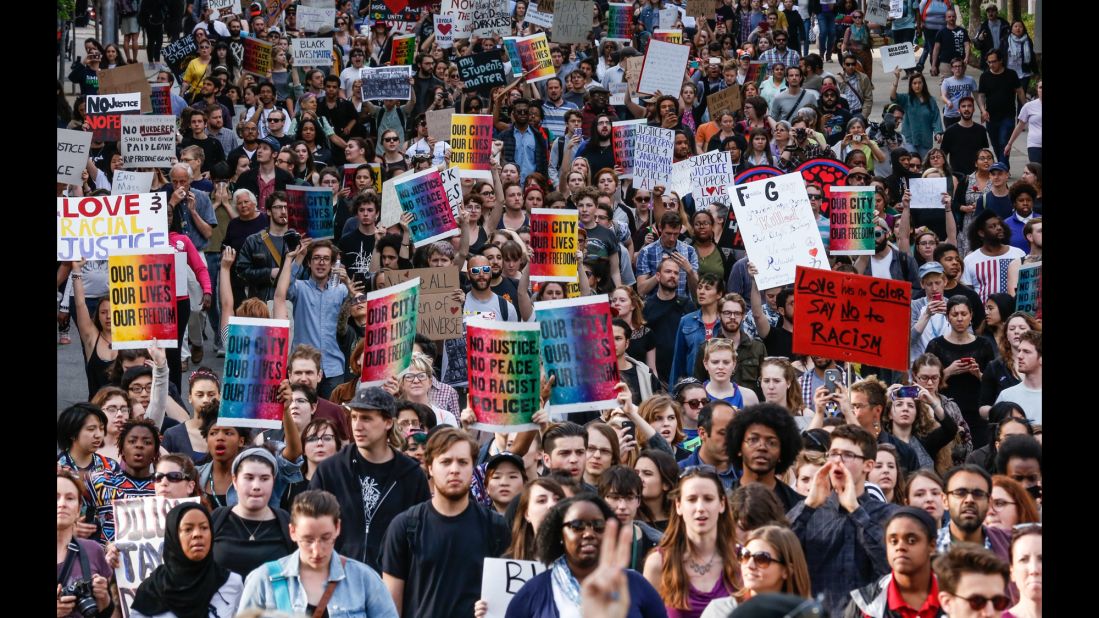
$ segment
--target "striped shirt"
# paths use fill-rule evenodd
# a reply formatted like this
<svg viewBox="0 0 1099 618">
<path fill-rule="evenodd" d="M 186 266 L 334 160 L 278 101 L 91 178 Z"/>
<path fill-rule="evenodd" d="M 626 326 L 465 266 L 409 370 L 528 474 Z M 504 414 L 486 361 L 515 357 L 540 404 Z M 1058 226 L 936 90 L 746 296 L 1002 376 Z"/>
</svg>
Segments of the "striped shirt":
<svg viewBox="0 0 1099 618">
<path fill-rule="evenodd" d="M 566 128 L 565 115 L 568 110 L 579 108 L 573 103 L 562 99 L 560 106 L 556 106 L 548 100 L 542 102 L 543 116 L 542 126 L 555 136 L 560 137 L 564 135 Z"/>
<path fill-rule="evenodd" d="M 962 283 L 971 287 L 978 293 L 982 302 L 986 301 L 991 294 L 1008 292 L 1008 273 L 1012 262 L 1024 258 L 1026 253 L 1016 247 L 1010 247 L 1004 254 L 996 256 L 988 256 L 980 249 L 975 250 L 965 257 L 962 278 Z"/>
</svg>

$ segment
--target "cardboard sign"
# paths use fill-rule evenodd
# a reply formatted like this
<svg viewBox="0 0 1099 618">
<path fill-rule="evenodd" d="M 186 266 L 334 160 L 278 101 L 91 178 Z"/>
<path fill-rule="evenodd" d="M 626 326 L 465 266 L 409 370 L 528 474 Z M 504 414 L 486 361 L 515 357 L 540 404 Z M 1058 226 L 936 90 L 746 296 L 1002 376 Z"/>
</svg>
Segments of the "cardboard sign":
<svg viewBox="0 0 1099 618">
<path fill-rule="evenodd" d="M 136 168 L 145 167 L 168 168 L 172 166 L 176 147 L 176 118 L 171 115 L 127 115 L 122 117 L 120 150 L 123 157 L 124 168 Z"/>
<path fill-rule="evenodd" d="M 911 42 L 906 42 L 893 45 L 887 45 L 881 48 L 880 53 L 884 72 L 891 73 L 895 68 L 908 69 L 915 67 L 917 63 L 915 55 L 915 48 Z"/>
<path fill-rule="evenodd" d="M 442 179 L 438 170 L 434 167 L 411 174 L 406 174 L 395 179 L 394 188 L 403 211 L 413 215 L 413 219 L 409 227 L 413 244 L 416 248 L 460 234 Z"/>
<path fill-rule="evenodd" d="M 687 0 L 686 9 L 688 15 L 708 18 L 716 14 L 718 4 L 718 0 Z"/>
<path fill-rule="evenodd" d="M 174 115 L 171 98 L 171 84 L 163 83 L 157 83 L 155 84 L 150 84 L 151 92 L 150 98 L 152 106 L 152 113 L 159 115 Z"/>
<path fill-rule="evenodd" d="M 410 366 L 417 321 L 419 278 L 414 278 L 403 283 L 368 294 L 367 322 L 364 335 L 364 354 L 360 384 L 364 386 L 381 386 L 389 376 L 398 376 Z"/>
<path fill-rule="evenodd" d="M 309 33 L 318 33 L 325 25 L 330 28 L 334 28 L 336 17 L 336 8 L 321 8 L 305 6 L 299 6 L 297 10 L 296 21 L 298 28 L 303 31 Z"/>
<path fill-rule="evenodd" d="M 1042 263 L 1023 265 L 1019 270 L 1018 284 L 1016 290 L 1016 310 L 1030 315 L 1041 321 L 1042 315 Z"/>
<path fill-rule="evenodd" d="M 462 56 L 458 58 L 459 76 L 463 83 L 463 89 L 467 92 L 473 91 L 486 94 L 490 93 L 493 88 L 507 85 L 508 78 L 500 50 L 496 49 L 480 53 L 469 56 Z"/>
<path fill-rule="evenodd" d="M 426 117 L 429 136 L 437 140 L 446 141 L 450 138 L 451 126 L 451 120 L 454 113 L 454 109 L 450 107 L 440 110 L 426 110 Z"/>
<path fill-rule="evenodd" d="M 512 432 L 539 429 L 533 421 L 533 415 L 540 409 L 540 325 L 532 322 L 507 322 L 471 316 L 466 322 L 468 361 L 469 406 L 478 420 L 473 426 L 483 431 Z"/>
<path fill-rule="evenodd" d="M 669 180 L 666 194 L 675 193 L 677 197 L 681 198 L 686 196 L 692 194 L 691 181 L 691 163 L 689 159 L 673 163 L 672 170 L 672 174 Z M 731 210 L 729 215 L 732 216 Z"/>
<path fill-rule="evenodd" d="M 486 601 L 488 608 L 485 618 L 504 618 L 510 601 L 524 584 L 537 575 L 545 571 L 546 567 L 542 562 L 522 560 L 490 558 L 485 558 L 483 567 L 481 599 Z"/>
<path fill-rule="evenodd" d="M 115 196 L 57 197 L 57 260 L 70 261 L 82 258 L 88 260 L 107 260 L 111 253 L 124 249 L 146 249 L 168 245 L 168 227 L 167 216 L 168 202 L 166 193 L 143 193 Z"/>
<path fill-rule="evenodd" d="M 285 377 L 290 344 L 288 320 L 233 317 L 229 318 L 221 402 L 217 424 L 229 426 L 272 429 L 282 427 L 283 405 L 278 398 L 279 383 Z"/>
<path fill-rule="evenodd" d="M 214 18 L 224 22 L 233 16 L 241 14 L 240 0 L 208 0 L 207 5 L 211 10 L 214 15 Z M 299 26 L 300 24 L 300 13 L 299 15 Z"/>
<path fill-rule="evenodd" d="M 431 268 L 379 272 L 375 284 L 378 290 L 418 277 L 421 282 L 419 293 L 417 332 L 435 341 L 456 339 L 463 336 L 463 306 L 455 297 L 454 292 L 460 288 L 460 277 L 457 265 L 444 268 Z"/>
<path fill-rule="evenodd" d="M 708 109 L 712 118 L 716 118 L 721 112 L 728 111 L 734 113 L 740 112 L 742 108 L 741 91 L 739 85 L 725 88 L 706 97 L 706 101 Z"/>
<path fill-rule="evenodd" d="M 679 98 L 691 47 L 657 40 L 651 40 L 645 54 L 637 92 L 641 94 L 653 94 L 658 91 L 665 95 Z"/>
<path fill-rule="evenodd" d="M 483 38 L 489 38 L 495 35 L 506 36 L 511 35 L 512 16 L 509 10 L 506 0 L 472 0 L 472 10 L 473 36 Z"/>
<path fill-rule="evenodd" d="M 321 187 L 288 185 L 286 188 L 289 214 L 288 221 L 289 227 L 314 240 L 334 239 L 333 200 L 333 192 L 331 188 Z"/>
<path fill-rule="evenodd" d="M 491 154 L 493 130 L 492 115 L 461 114 L 455 113 L 452 117 L 451 135 L 449 142 L 451 146 L 451 162 L 454 167 L 458 167 L 461 178 L 482 178 L 491 181 Z"/>
<path fill-rule="evenodd" d="M 93 142 L 116 142 L 120 140 L 121 132 L 121 115 L 136 115 L 141 113 L 141 95 L 137 93 L 128 93 L 113 95 L 89 95 L 86 100 L 86 118 L 92 128 Z"/>
<path fill-rule="evenodd" d="M 533 253 L 530 265 L 530 280 L 534 282 L 558 281 L 567 283 L 575 281 L 577 277 L 577 265 L 576 254 L 578 239 L 578 215 L 575 211 L 541 208 L 533 208 L 530 213 L 530 242 Z"/>
<path fill-rule="evenodd" d="M 568 413 L 606 409 L 615 406 L 617 394 L 614 387 L 619 380 L 611 323 L 610 309 L 607 294 L 580 298 L 534 303 L 536 321 L 540 324 L 542 341 L 542 359 L 547 377 L 556 375 L 556 382 L 552 391 L 550 403 L 555 413 Z"/>
<path fill-rule="evenodd" d="M 178 504 L 201 501 L 198 497 L 176 499 L 156 496 L 138 498 L 116 499 L 113 504 L 115 523 L 115 545 L 119 553 L 119 567 L 114 571 L 124 617 L 128 617 L 138 589 L 142 582 L 163 563 L 164 534 L 168 512 Z"/>
<path fill-rule="evenodd" d="M 412 66 L 390 66 L 373 68 L 369 67 L 361 69 L 361 78 L 363 100 L 392 99 L 408 101 L 411 97 L 412 87 L 411 81 L 412 75 Z"/>
<path fill-rule="evenodd" d="M 608 6 L 607 20 L 605 38 L 616 40 L 632 40 L 632 27 L 634 7 L 633 3 L 618 3 L 610 2 Z"/>
<path fill-rule="evenodd" d="M 860 187 L 832 186 L 829 192 L 829 209 L 830 231 L 829 254 L 834 255 L 873 255 L 875 251 L 875 187 Z"/>
<path fill-rule="evenodd" d="M 634 150 L 637 128 L 647 123 L 645 119 L 632 120 L 612 122 L 612 145 L 615 165 L 623 168 L 622 178 L 634 178 Z"/>
<path fill-rule="evenodd" d="M 552 40 L 557 43 L 585 43 L 592 30 L 592 0 L 558 0 L 557 8 L 553 11 Z"/>
<path fill-rule="evenodd" d="M 296 38 L 291 40 L 292 60 L 295 67 L 328 67 L 332 65 L 333 59 L 333 38 Z"/>
<path fill-rule="evenodd" d="M 92 134 L 88 132 L 58 128 L 56 146 L 57 157 L 56 161 L 57 183 L 80 186 L 82 182 L 82 174 L 87 165 Z"/>
<path fill-rule="evenodd" d="M 942 194 L 947 192 L 947 178 L 914 178 L 908 180 L 908 188 L 911 195 L 910 208 L 917 209 L 927 209 L 944 210 Z"/>
<path fill-rule="evenodd" d="M 555 0 L 538 0 L 537 4 L 539 11 L 555 14 L 556 12 L 556 4 Z"/>
<path fill-rule="evenodd" d="M 411 65 L 415 62 L 416 46 L 416 35 L 403 35 L 394 37 L 391 41 L 391 54 L 390 65 L 394 66 L 405 65 Z"/>
<path fill-rule="evenodd" d="M 624 68 L 626 80 L 630 87 L 630 92 L 637 93 L 640 82 L 640 78 L 645 58 L 642 56 L 632 56 L 624 59 Z"/>
<path fill-rule="evenodd" d="M 461 179 L 458 168 L 454 167 L 450 167 L 440 171 L 440 178 L 442 179 L 444 191 L 447 197 L 454 218 L 457 223 L 462 209 L 464 199 L 462 190 Z"/>
<path fill-rule="evenodd" d="M 143 67 L 138 64 L 129 64 L 110 69 L 104 69 L 99 72 L 99 84 L 98 95 L 137 93 L 141 95 L 140 104 L 140 113 L 152 113 L 153 110 L 150 97 L 151 93 L 150 85 L 146 78 Z"/>
<path fill-rule="evenodd" d="M 249 37 L 243 40 L 244 50 L 243 70 L 261 77 L 266 77 L 271 74 L 273 58 L 273 44 L 260 40 L 254 37 Z"/>
<path fill-rule="evenodd" d="M 449 14 L 434 14 L 435 43 L 442 49 L 449 49 L 453 47 L 455 30 L 455 19 L 453 15 Z"/>
<path fill-rule="evenodd" d="M 111 186 L 111 195 L 120 195 L 140 193 L 147 193 L 151 191 L 153 178 L 153 172 L 136 172 L 124 170 L 115 170 Z"/>
<path fill-rule="evenodd" d="M 796 266 L 828 268 L 827 258 L 801 175 L 796 172 L 776 177 L 763 179 L 734 187 L 735 199 L 731 200 L 749 258 L 760 270 L 755 278 L 760 291 L 794 282 Z"/>
<path fill-rule="evenodd" d="M 869 24 L 873 23 L 882 26 L 887 24 L 891 10 L 891 0 L 865 0 L 865 23 Z"/>
<path fill-rule="evenodd" d="M 796 270 L 793 352 L 905 371 L 909 362 L 909 338 L 911 326 L 911 286 L 909 282 L 809 268 L 799 265 Z"/>
<path fill-rule="evenodd" d="M 651 189 L 657 185 L 667 186 L 672 170 L 674 139 L 675 133 L 670 129 L 642 124 L 638 124 L 634 133 L 634 145 L 633 162 L 634 184 L 639 189 Z"/>
<path fill-rule="evenodd" d="M 112 337 L 111 348 L 116 350 L 125 349 L 142 349 L 155 345 L 165 348 L 177 348 L 177 323 L 175 250 L 169 246 L 150 249 L 115 250 L 108 259 Z"/>
<path fill-rule="evenodd" d="M 165 63 L 170 67 L 175 67 L 182 71 L 182 69 L 190 59 L 197 57 L 198 53 L 197 43 L 193 34 L 189 34 L 166 46 L 162 50 L 162 54 Z"/>
<path fill-rule="evenodd" d="M 537 83 L 556 76 L 556 71 L 553 64 L 548 41 L 544 32 L 540 32 L 533 35 L 516 38 L 515 42 L 522 73 L 525 77 L 527 83 Z M 511 56 L 513 70 L 516 63 L 516 58 Z"/>
</svg>

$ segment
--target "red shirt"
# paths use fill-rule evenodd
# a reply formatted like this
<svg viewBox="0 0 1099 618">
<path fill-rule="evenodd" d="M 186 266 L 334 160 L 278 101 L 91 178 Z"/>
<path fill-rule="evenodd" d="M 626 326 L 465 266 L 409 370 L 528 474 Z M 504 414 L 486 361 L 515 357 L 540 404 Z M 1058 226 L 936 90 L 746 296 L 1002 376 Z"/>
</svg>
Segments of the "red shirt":
<svg viewBox="0 0 1099 618">
<path fill-rule="evenodd" d="M 935 618 L 941 608 L 938 598 L 938 592 L 937 579 L 932 572 L 931 579 L 931 589 L 923 604 L 918 611 L 907 605 L 896 584 L 895 579 L 891 578 L 887 590 L 887 605 L 889 610 L 898 613 L 905 618 Z"/>
</svg>

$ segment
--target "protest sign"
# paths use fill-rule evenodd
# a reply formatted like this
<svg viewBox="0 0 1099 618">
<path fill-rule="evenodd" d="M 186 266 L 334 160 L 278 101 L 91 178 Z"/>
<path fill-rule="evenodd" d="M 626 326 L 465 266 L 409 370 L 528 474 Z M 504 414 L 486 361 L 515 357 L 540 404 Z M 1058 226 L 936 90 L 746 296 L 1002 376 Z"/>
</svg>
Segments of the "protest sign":
<svg viewBox="0 0 1099 618">
<path fill-rule="evenodd" d="M 453 166 L 458 167 L 461 178 L 482 178 L 491 181 L 491 158 L 493 127 L 492 115 L 454 113 L 452 117 L 451 133 L 449 142 L 451 146 L 451 162 Z"/>
<path fill-rule="evenodd" d="M 542 358 L 547 377 L 556 375 L 556 382 L 552 391 L 550 403 L 555 413 L 567 413 L 605 409 L 616 406 L 617 392 L 614 387 L 620 379 L 616 361 L 610 310 L 607 294 L 587 297 L 534 303 L 536 319 L 541 328 L 542 346 Z"/>
<path fill-rule="evenodd" d="M 331 188 L 323 187 L 288 185 L 286 189 L 289 215 L 288 219 L 289 227 L 314 240 L 334 239 L 333 202 L 333 192 Z"/>
<path fill-rule="evenodd" d="M 1016 290 L 1016 310 L 1030 315 L 1040 320 L 1042 316 L 1042 267 L 1041 263 L 1023 265 L 1019 270 L 1018 284 Z"/>
<path fill-rule="evenodd" d="M 111 349 L 142 349 L 155 345 L 164 348 L 177 348 L 176 266 L 173 247 L 162 247 L 132 250 L 128 249 L 112 251 L 108 259 L 112 338 Z"/>
<path fill-rule="evenodd" d="M 489 38 L 495 35 L 506 36 L 511 34 L 512 17 L 508 7 L 507 0 L 472 0 L 472 11 L 473 36 L 483 38 Z"/>
<path fill-rule="evenodd" d="M 469 405 L 478 420 L 472 427 L 485 431 L 512 432 L 539 429 L 532 419 L 540 407 L 540 329 L 536 322 L 509 322 L 472 317 L 466 321 L 468 360 Z"/>
<path fill-rule="evenodd" d="M 911 321 L 911 286 L 910 282 L 808 268 L 800 264 L 796 269 L 793 352 L 848 362 L 854 362 L 904 371 L 908 368 Z"/>
<path fill-rule="evenodd" d="M 57 260 L 70 261 L 79 259 L 94 260 L 107 260 L 110 254 L 121 249 L 144 249 L 167 245 L 168 224 L 167 217 L 168 202 L 166 193 L 145 193 L 132 195 L 109 196 L 57 197 Z"/>
<path fill-rule="evenodd" d="M 689 159 L 673 163 L 672 172 L 665 196 L 673 192 L 678 196 L 682 197 L 692 193 L 691 182 L 691 163 Z"/>
<path fill-rule="evenodd" d="M 608 89 L 610 92 L 609 104 L 613 106 L 618 105 L 625 105 L 628 86 L 627 82 L 616 82 L 610 84 Z"/>
<path fill-rule="evenodd" d="M 888 21 L 891 8 L 891 0 L 865 0 L 865 24 L 877 24 L 884 27 Z"/>
<path fill-rule="evenodd" d="M 829 253 L 833 255 L 873 255 L 875 251 L 874 219 L 875 215 L 875 190 L 873 186 L 864 187 L 832 186 L 829 191 L 829 210 L 830 230 Z"/>
<path fill-rule="evenodd" d="M 462 232 L 458 227 L 439 171 L 433 167 L 413 174 L 405 174 L 395 179 L 394 186 L 401 208 L 405 212 L 412 214 L 413 219 L 409 226 L 412 240 L 415 248 L 457 235 Z"/>
<path fill-rule="evenodd" d="M 887 45 L 881 48 L 880 52 L 883 68 L 885 72 L 890 73 L 896 68 L 909 69 L 916 66 L 915 48 L 911 42 L 906 42 L 893 45 Z"/>
<path fill-rule="evenodd" d="M 548 568 L 540 562 L 524 560 L 495 558 L 485 558 L 482 579 L 481 599 L 485 601 L 488 608 L 484 618 L 504 618 L 511 600 L 525 583 Z"/>
<path fill-rule="evenodd" d="M 944 209 L 942 194 L 947 193 L 947 178 L 913 178 L 908 180 L 908 189 L 911 195 L 910 208 L 917 209 L 933 209 L 940 210 Z"/>
<path fill-rule="evenodd" d="M 637 92 L 641 94 L 652 94 L 658 91 L 667 96 L 679 97 L 691 47 L 658 40 L 651 40 L 645 54 Z"/>
<path fill-rule="evenodd" d="M 640 123 L 635 129 L 634 136 L 633 169 L 634 186 L 639 189 L 651 189 L 657 185 L 667 185 L 671 175 L 672 170 L 674 139 L 675 134 L 672 130 Z"/>
<path fill-rule="evenodd" d="M 137 93 L 127 93 L 125 94 L 99 95 L 89 95 L 86 99 L 86 120 L 92 129 L 93 141 L 100 142 L 119 142 L 121 134 L 121 121 L 122 115 L 135 115 L 140 114 L 140 103 L 141 95 Z"/>
<path fill-rule="evenodd" d="M 733 169 L 730 152 L 708 152 L 690 158 L 689 176 L 691 185 L 691 191 L 694 199 L 696 212 L 707 207 L 714 202 L 719 202 L 728 205 L 727 187 L 733 184 Z"/>
<path fill-rule="evenodd" d="M 585 43 L 592 30 L 592 0 L 557 0 L 553 13 L 552 34 L 552 40 L 556 43 Z"/>
<path fill-rule="evenodd" d="M 632 120 L 612 122 L 612 145 L 615 165 L 623 168 L 622 178 L 633 178 L 633 168 L 634 148 L 637 128 L 647 123 L 645 119 Z"/>
<path fill-rule="evenodd" d="M 715 15 L 718 4 L 718 0 L 687 0 L 686 11 L 688 15 L 706 17 Z"/>
<path fill-rule="evenodd" d="M 453 47 L 455 30 L 455 19 L 453 15 L 449 14 L 434 14 L 435 41 L 440 49 L 449 49 Z"/>
<path fill-rule="evenodd" d="M 162 54 L 165 64 L 170 67 L 177 67 L 181 73 L 187 62 L 198 55 L 198 51 L 197 42 L 193 34 L 189 34 L 166 46 L 162 50 Z"/>
<path fill-rule="evenodd" d="M 416 333 L 420 279 L 414 278 L 394 286 L 372 292 L 367 295 L 367 321 L 364 334 L 364 354 L 361 379 L 362 386 L 379 386 L 392 376 L 397 376 L 409 367 L 412 356 L 412 346 Z"/>
<path fill-rule="evenodd" d="M 463 199 L 464 201 L 460 176 L 458 168 L 454 167 L 449 167 L 439 172 L 442 180 L 444 191 L 447 197 L 454 219 L 457 222 L 462 211 Z"/>
<path fill-rule="evenodd" d="M 731 200 L 749 258 L 760 270 L 755 278 L 760 290 L 786 285 L 794 281 L 796 265 L 828 268 L 827 255 L 809 201 L 804 182 L 800 174 L 796 172 L 776 177 L 763 179 L 734 187 L 735 198 Z"/>
<path fill-rule="evenodd" d="M 361 69 L 361 79 L 363 100 L 387 99 L 410 100 L 412 87 L 411 81 L 412 75 L 412 66 L 399 66 L 369 67 Z"/>
<path fill-rule="evenodd" d="M 652 34 L 652 39 L 677 44 L 683 44 L 683 31 L 678 29 L 656 29 Z"/>
<path fill-rule="evenodd" d="M 214 18 L 220 21 L 227 22 L 232 16 L 241 14 L 240 0 L 207 0 L 207 6 L 212 12 Z M 301 21 L 300 12 L 298 24 L 300 28 Z"/>
<path fill-rule="evenodd" d="M 176 150 L 176 118 L 171 115 L 126 115 L 122 117 L 120 150 L 123 157 L 123 167 L 128 168 L 152 167 L 159 168 L 170 168 L 173 162 Z"/>
<path fill-rule="evenodd" d="M 741 91 L 740 87 L 727 87 L 706 97 L 707 106 L 712 117 L 714 117 L 721 112 L 728 111 L 735 113 L 740 112 L 742 108 Z"/>
<path fill-rule="evenodd" d="M 508 64 L 511 70 L 511 77 L 516 78 L 522 77 L 523 69 L 517 43 L 518 37 L 503 37 L 503 46 L 508 58 Z"/>
<path fill-rule="evenodd" d="M 296 38 L 291 40 L 291 48 L 293 64 L 296 67 L 328 67 L 332 65 L 333 59 L 333 38 Z"/>
<path fill-rule="evenodd" d="M 116 581 L 124 618 L 128 617 L 138 589 L 142 582 L 163 563 L 164 534 L 168 512 L 181 503 L 199 503 L 200 497 L 170 498 L 158 496 L 146 496 L 138 498 L 116 499 L 113 504 L 115 527 L 115 546 L 119 555 L 119 566 L 115 569 Z"/>
<path fill-rule="evenodd" d="M 301 0 L 299 6 L 306 6 L 318 8 L 336 8 L 336 0 Z"/>
<path fill-rule="evenodd" d="M 150 84 L 151 92 L 150 98 L 153 114 L 162 115 L 174 115 L 171 99 L 171 84 L 163 83 Z"/>
<path fill-rule="evenodd" d="M 369 6 L 368 17 L 372 22 L 382 22 L 392 27 L 401 23 L 416 22 L 420 15 L 419 9 L 409 3 L 389 2 L 395 6 L 391 9 L 385 0 L 361 0 L 360 6 Z M 445 8 L 443 12 L 449 12 Z"/>
<path fill-rule="evenodd" d="M 330 28 L 334 28 L 336 16 L 336 8 L 323 8 L 303 6 L 298 6 L 296 21 L 298 29 L 308 33 L 318 33 L 325 25 Z"/>
<path fill-rule="evenodd" d="M 457 265 L 443 268 L 433 268 L 380 271 L 375 281 L 376 289 L 386 288 L 409 280 L 418 278 L 421 282 L 419 292 L 417 332 L 433 340 L 447 340 L 462 337 L 462 304 L 457 300 L 455 292 L 460 289 L 460 277 Z"/>
<path fill-rule="evenodd" d="M 402 213 L 401 207 L 394 188 L 394 183 L 400 175 L 383 182 L 381 194 L 381 198 L 382 202 L 377 225 L 385 227 L 390 227 L 398 224 Z"/>
<path fill-rule="evenodd" d="M 151 92 L 150 84 L 147 80 L 142 66 L 137 64 L 129 64 L 110 69 L 104 69 L 99 72 L 99 86 L 98 95 L 136 93 L 141 94 L 140 105 L 141 113 L 153 113 L 150 96 Z"/>
<path fill-rule="evenodd" d="M 549 45 L 544 32 L 540 32 L 533 35 L 518 38 L 515 42 L 522 71 L 527 83 L 536 83 L 555 77 L 556 73 L 551 57 Z M 517 58 L 512 57 L 513 69 Z"/>
<path fill-rule="evenodd" d="M 903 16 L 904 4 L 905 0 L 890 0 L 889 5 L 889 17 L 893 19 L 898 19 Z"/>
<path fill-rule="evenodd" d="M 630 91 L 636 94 L 640 81 L 640 77 L 644 61 L 644 56 L 632 56 L 624 59 L 625 67 L 624 66 L 626 80 L 630 87 Z"/>
<path fill-rule="evenodd" d="M 263 77 L 269 76 L 272 70 L 273 54 L 273 44 L 253 37 L 249 37 L 244 39 L 243 43 L 244 47 L 244 57 L 242 67 L 244 71 Z"/>
<path fill-rule="evenodd" d="M 153 179 L 153 172 L 136 172 L 124 170 L 115 170 L 111 186 L 111 195 L 120 195 L 150 192 Z"/>
<path fill-rule="evenodd" d="M 228 426 L 273 429 L 282 427 L 283 406 L 278 397 L 279 386 L 286 373 L 290 345 L 289 320 L 277 319 L 248 318 L 232 316 L 229 320 L 225 349 L 224 379 L 217 425 Z"/>
<path fill-rule="evenodd" d="M 622 41 L 632 39 L 632 27 L 634 8 L 633 3 L 617 3 L 611 2 L 608 6 L 607 20 L 605 37 L 609 39 Z"/>
<path fill-rule="evenodd" d="M 506 86 L 508 82 L 508 78 L 500 50 L 496 49 L 468 56 L 458 57 L 459 76 L 463 83 L 464 91 L 475 91 L 487 94 L 495 87 Z"/>
<path fill-rule="evenodd" d="M 400 35 L 394 37 L 391 42 L 392 48 L 392 52 L 390 60 L 390 65 L 394 66 L 403 65 L 411 65 L 415 62 L 416 42 L 416 35 Z"/>
<path fill-rule="evenodd" d="M 454 24 L 452 37 L 455 39 L 469 38 L 472 28 L 472 17 L 473 0 L 442 0 L 441 9 L 442 14 L 453 16 Z"/>
<path fill-rule="evenodd" d="M 577 279 L 577 265 L 576 254 L 578 238 L 578 215 L 575 211 L 541 208 L 533 208 L 530 213 L 530 242 L 533 253 L 530 265 L 530 280 L 536 282 L 545 282 L 550 281 L 571 282 Z"/>
<path fill-rule="evenodd" d="M 551 13 L 555 13 L 555 8 L 556 4 L 555 0 L 538 0 L 537 5 L 539 10 L 544 12 Z"/>
<path fill-rule="evenodd" d="M 426 118 L 428 129 L 428 136 L 440 141 L 446 141 L 450 138 L 451 126 L 451 120 L 454 113 L 454 109 L 451 107 L 439 110 L 426 110 Z"/>
<path fill-rule="evenodd" d="M 542 12 L 533 7 L 528 7 L 525 22 L 543 28 L 552 28 L 553 24 L 554 14 Z"/>
<path fill-rule="evenodd" d="M 765 63 L 757 61 L 751 61 L 745 79 L 744 83 L 748 83 L 750 82 L 758 84 L 769 74 L 765 69 Z"/>
<path fill-rule="evenodd" d="M 57 128 L 56 159 L 57 182 L 60 183 L 80 186 L 82 182 L 82 173 L 87 165 L 92 134 L 88 132 Z"/>
<path fill-rule="evenodd" d="M 668 6 L 659 10 L 658 17 L 658 23 L 657 28 L 665 30 L 674 28 L 676 20 L 678 19 L 679 15 L 678 9 L 673 6 Z"/>
</svg>

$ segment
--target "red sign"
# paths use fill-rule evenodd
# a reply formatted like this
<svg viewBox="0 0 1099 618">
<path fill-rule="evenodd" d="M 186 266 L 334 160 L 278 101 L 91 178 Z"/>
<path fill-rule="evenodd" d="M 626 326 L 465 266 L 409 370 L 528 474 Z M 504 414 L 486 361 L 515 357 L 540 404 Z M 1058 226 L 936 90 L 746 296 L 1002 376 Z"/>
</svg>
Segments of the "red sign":
<svg viewBox="0 0 1099 618">
<path fill-rule="evenodd" d="M 905 371 L 909 364 L 909 336 L 911 325 L 911 283 L 903 281 L 842 273 L 799 266 L 796 271 L 793 352 Z"/>
</svg>

